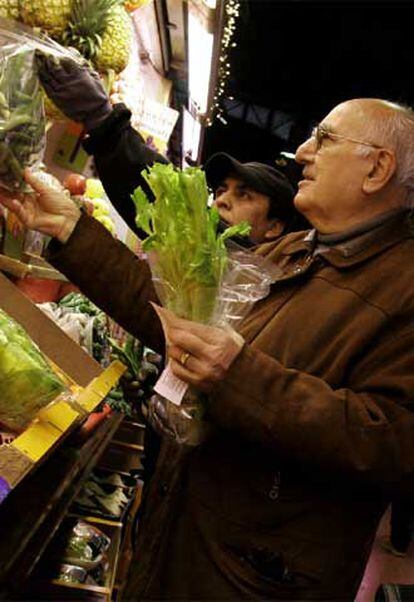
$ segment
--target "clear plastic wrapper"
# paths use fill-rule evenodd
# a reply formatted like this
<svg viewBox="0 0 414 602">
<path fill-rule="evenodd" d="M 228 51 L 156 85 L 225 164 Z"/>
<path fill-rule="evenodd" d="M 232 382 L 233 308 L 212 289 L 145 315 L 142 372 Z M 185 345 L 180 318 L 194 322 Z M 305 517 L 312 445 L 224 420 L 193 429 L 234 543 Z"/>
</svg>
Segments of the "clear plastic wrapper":
<svg viewBox="0 0 414 602">
<path fill-rule="evenodd" d="M 84 568 L 75 565 L 65 564 L 61 564 L 57 572 L 56 577 L 57 580 L 68 584 L 82 584 L 86 582 L 87 578 L 87 572 Z"/>
<path fill-rule="evenodd" d="M 96 567 L 102 562 L 104 555 L 108 548 L 111 541 L 109 537 L 97 528 L 80 519 L 74 526 L 67 539 L 64 551 L 64 559 L 67 564 L 75 564 L 89 570 Z"/>
<path fill-rule="evenodd" d="M 273 266 L 267 265 L 263 258 L 229 243 L 227 266 L 211 306 L 211 314 L 208 324 L 225 328 L 236 328 L 243 318 L 248 314 L 254 303 L 267 296 L 276 275 Z M 148 405 L 148 417 L 152 426 L 157 432 L 162 433 L 173 439 L 178 443 L 193 446 L 199 445 L 207 438 L 212 430 L 211 425 L 204 419 L 206 406 L 208 399 L 205 395 L 195 391 L 190 387 L 186 390 L 182 403 L 178 406 L 159 394 L 153 395 Z M 171 287 L 156 275 L 155 283 L 160 300 L 168 308 L 171 297 Z M 201 304 L 205 302 L 202 294 L 197 296 Z"/>
<path fill-rule="evenodd" d="M 66 393 L 70 396 L 65 384 L 52 368 L 47 359 L 21 326 L 2 310 L 0 311 L 0 422 L 12 431 L 19 432 L 25 429 L 34 418 L 40 409 L 48 405 L 60 395 Z"/>
<path fill-rule="evenodd" d="M 9 191 L 27 192 L 27 187 L 22 174 L 26 167 L 36 168 L 42 163 L 46 138 L 46 124 L 42 89 L 37 74 L 35 63 L 35 51 L 38 49 L 57 57 L 66 56 L 79 60 L 79 55 L 59 45 L 49 38 L 37 36 L 33 30 L 21 24 L 0 17 L 0 186 Z"/>
<path fill-rule="evenodd" d="M 176 170 L 170 165 L 155 164 L 144 176 L 156 198 L 152 204 L 140 187 L 135 191 L 133 197 L 137 210 L 137 223 L 149 236 L 143 243 L 143 250 L 147 253 L 155 288 L 162 305 L 180 317 L 206 324 L 233 329 L 248 312 L 254 303 L 268 294 L 273 277 L 266 266 L 263 258 L 245 250 L 231 241 L 231 237 L 247 235 L 251 227 L 245 222 L 232 226 L 219 233 L 219 215 L 217 209 L 208 207 L 208 191 L 204 172 L 199 168 L 188 168 L 182 171 Z M 150 401 L 148 407 L 148 417 L 154 428 L 172 438 L 179 444 L 197 445 L 206 437 L 211 429 L 205 419 L 206 397 L 187 387 L 170 373 L 166 370 L 155 388 L 158 392 Z"/>
</svg>

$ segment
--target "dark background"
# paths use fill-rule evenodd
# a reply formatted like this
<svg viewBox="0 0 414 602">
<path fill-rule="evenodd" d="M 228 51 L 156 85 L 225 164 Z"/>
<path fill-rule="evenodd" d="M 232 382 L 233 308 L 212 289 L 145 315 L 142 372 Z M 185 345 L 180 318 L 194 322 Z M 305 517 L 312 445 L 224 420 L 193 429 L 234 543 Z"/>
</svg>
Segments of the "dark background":
<svg viewBox="0 0 414 602">
<path fill-rule="evenodd" d="M 315 2 L 303 0 L 242 0 L 241 11 L 235 36 L 237 47 L 230 52 L 231 71 L 223 101 L 225 124 L 216 118 L 212 126 L 206 129 L 203 153 L 203 161 L 214 152 L 226 151 L 243 161 L 254 160 L 273 164 L 282 151 L 294 152 L 296 148 L 308 135 L 311 128 L 339 102 L 354 97 L 379 97 L 414 105 L 414 20 L 413 16 L 414 1 L 398 2 L 351 1 L 345 2 Z"/>
</svg>

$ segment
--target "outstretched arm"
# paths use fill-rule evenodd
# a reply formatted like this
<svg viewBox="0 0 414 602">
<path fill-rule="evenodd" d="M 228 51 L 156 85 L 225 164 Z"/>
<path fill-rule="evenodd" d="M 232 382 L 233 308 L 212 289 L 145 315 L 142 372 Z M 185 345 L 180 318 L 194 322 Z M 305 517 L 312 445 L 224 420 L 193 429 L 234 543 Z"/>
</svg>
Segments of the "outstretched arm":
<svg viewBox="0 0 414 602">
<path fill-rule="evenodd" d="M 164 351 L 164 339 L 160 323 L 150 302 L 158 302 L 147 263 L 138 259 L 125 245 L 118 241 L 95 219 L 81 213 L 71 199 L 66 194 L 53 190 L 38 177 L 27 170 L 25 174 L 26 179 L 35 192 L 19 200 L 1 191 L 0 202 L 19 217 L 26 227 L 40 231 L 54 238 L 48 249 L 47 259 L 86 295 L 124 328 L 138 338 L 149 347 L 160 352 Z"/>
<path fill-rule="evenodd" d="M 100 179 L 111 202 L 130 228 L 140 235 L 145 236 L 135 225 L 135 208 L 130 196 L 137 186 L 142 186 L 148 196 L 152 195 L 141 174 L 144 169 L 155 162 L 168 163 L 164 157 L 146 145 L 139 133 L 133 129 L 130 123 L 131 112 L 122 104 L 112 106 L 108 96 L 98 75 L 85 64 L 68 58 L 59 59 L 37 52 L 37 61 L 39 78 L 47 94 L 68 118 L 83 125 L 86 133 L 83 145 L 89 154 L 93 154 Z"/>
</svg>

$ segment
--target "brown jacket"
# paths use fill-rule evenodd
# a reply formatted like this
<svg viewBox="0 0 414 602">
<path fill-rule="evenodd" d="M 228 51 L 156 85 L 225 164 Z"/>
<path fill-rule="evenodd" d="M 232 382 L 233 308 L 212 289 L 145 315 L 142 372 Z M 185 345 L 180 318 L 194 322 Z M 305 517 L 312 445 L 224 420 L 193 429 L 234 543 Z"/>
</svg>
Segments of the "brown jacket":
<svg viewBox="0 0 414 602">
<path fill-rule="evenodd" d="M 289 235 L 278 244 L 263 245 L 258 251 L 282 267 L 284 275 L 273 284 L 269 297 L 257 303 L 239 329 L 247 342 L 225 379 L 210 398 L 209 419 L 216 428 L 210 439 L 194 450 L 180 449 L 165 440 L 149 492 L 147 513 L 140 532 L 138 557 L 126 596 L 127 600 L 351 600 L 356 593 L 378 522 L 391 495 L 402 481 L 411 488 L 414 469 L 414 234 L 408 214 L 401 213 L 344 248 L 340 246 L 313 255 L 303 233 Z M 148 268 L 93 220 L 83 215 L 67 245 L 52 249 L 49 259 L 103 309 L 152 348 L 163 351 L 162 329 L 148 301 L 156 298 Z"/>
</svg>

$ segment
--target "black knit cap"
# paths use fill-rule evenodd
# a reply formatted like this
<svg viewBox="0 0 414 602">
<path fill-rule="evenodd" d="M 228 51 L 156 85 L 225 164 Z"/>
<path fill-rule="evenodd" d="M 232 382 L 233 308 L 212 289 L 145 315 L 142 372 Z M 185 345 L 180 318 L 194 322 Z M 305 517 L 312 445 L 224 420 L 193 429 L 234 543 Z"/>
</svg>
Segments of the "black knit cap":
<svg viewBox="0 0 414 602">
<path fill-rule="evenodd" d="M 278 170 L 266 164 L 254 162 L 241 163 L 226 153 L 220 152 L 211 156 L 205 165 L 206 178 L 209 185 L 214 191 L 222 184 L 227 177 L 234 175 L 242 181 L 253 190 L 270 197 L 273 208 L 272 213 L 283 219 L 289 218 L 294 210 L 293 203 L 295 192 L 293 187 L 286 176 Z"/>
</svg>

